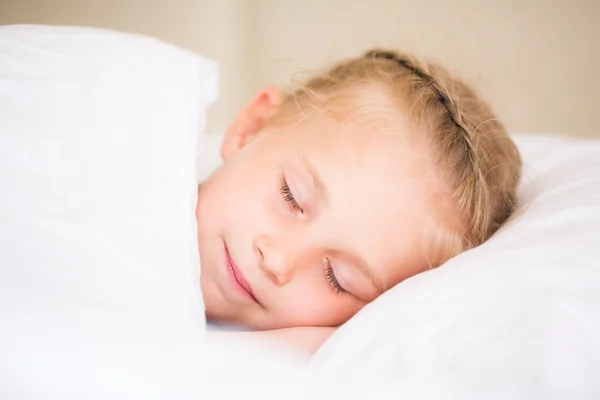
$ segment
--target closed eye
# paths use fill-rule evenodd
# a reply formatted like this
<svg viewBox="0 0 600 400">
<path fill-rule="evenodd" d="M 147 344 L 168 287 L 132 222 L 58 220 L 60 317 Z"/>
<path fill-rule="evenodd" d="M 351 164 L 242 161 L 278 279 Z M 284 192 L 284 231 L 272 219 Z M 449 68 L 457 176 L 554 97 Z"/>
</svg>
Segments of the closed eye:
<svg viewBox="0 0 600 400">
<path fill-rule="evenodd" d="M 343 295 L 348 294 L 348 291 L 343 288 L 337 279 L 333 270 L 333 268 L 328 258 L 324 257 L 322 263 L 323 261 L 324 272 L 327 280 L 332 289 L 338 294 Z"/>
<path fill-rule="evenodd" d="M 288 205 L 291 210 L 295 213 L 303 214 L 304 212 L 303 208 L 301 207 L 295 199 L 293 194 L 286 180 L 285 176 L 282 175 L 280 182 L 280 192 L 284 200 Z"/>
</svg>

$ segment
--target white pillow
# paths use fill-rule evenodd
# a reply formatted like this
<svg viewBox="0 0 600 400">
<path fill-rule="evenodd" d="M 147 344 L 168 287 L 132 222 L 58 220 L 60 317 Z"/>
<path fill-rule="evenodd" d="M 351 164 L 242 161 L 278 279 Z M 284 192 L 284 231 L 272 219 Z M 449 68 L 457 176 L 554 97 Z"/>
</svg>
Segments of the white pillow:
<svg viewBox="0 0 600 400">
<path fill-rule="evenodd" d="M 28 26 L 3 26 L 0 35 L 0 398 L 108 398 L 146 390 L 156 396 L 169 370 L 185 371 L 187 356 L 193 357 L 205 330 L 204 310 L 199 285 L 199 263 L 195 214 L 197 183 L 195 166 L 197 139 L 203 129 L 206 108 L 217 95 L 217 68 L 214 62 L 151 38 L 87 28 Z"/>
<path fill-rule="evenodd" d="M 515 218 L 484 245 L 457 257 L 438 269 L 413 277 L 392 289 L 364 309 L 334 334 L 312 361 L 322 368 L 379 369 L 395 374 L 401 387 L 414 390 L 420 397 L 461 398 L 533 399 L 600 398 L 600 141 L 571 139 L 538 135 L 516 137 L 524 159 L 524 177 L 519 193 L 521 208 Z"/>
</svg>

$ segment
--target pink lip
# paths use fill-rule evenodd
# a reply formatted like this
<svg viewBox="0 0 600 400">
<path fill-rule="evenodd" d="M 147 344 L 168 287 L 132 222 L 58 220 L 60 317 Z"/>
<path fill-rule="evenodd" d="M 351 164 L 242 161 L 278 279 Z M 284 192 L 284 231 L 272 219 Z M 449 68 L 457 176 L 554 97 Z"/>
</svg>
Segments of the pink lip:
<svg viewBox="0 0 600 400">
<path fill-rule="evenodd" d="M 243 275 L 234 262 L 230 254 L 226 245 L 225 244 L 226 264 L 228 275 L 232 281 L 235 287 L 241 294 L 255 302 L 260 304 L 255 297 L 251 287 L 248 282 L 244 279 Z"/>
</svg>

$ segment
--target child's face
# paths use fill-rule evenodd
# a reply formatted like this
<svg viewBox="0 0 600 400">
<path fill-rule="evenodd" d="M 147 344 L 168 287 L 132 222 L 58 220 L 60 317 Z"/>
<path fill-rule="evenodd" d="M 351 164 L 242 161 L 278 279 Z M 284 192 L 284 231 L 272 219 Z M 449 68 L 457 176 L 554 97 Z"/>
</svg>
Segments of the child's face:
<svg viewBox="0 0 600 400">
<path fill-rule="evenodd" d="M 422 160 L 425 149 L 409 147 L 400 127 L 398 135 L 375 135 L 372 128 L 360 121 L 341 123 L 325 115 L 317 116 L 294 126 L 285 127 L 260 127 L 263 120 L 278 111 L 281 96 L 275 88 L 261 93 L 230 128 L 223 146 L 224 165 L 200 188 L 197 212 L 202 273 L 201 283 L 208 318 L 245 325 L 255 329 L 269 329 L 294 326 L 335 326 L 341 324 L 384 291 L 428 267 L 422 248 L 422 232 L 428 218 L 433 212 L 427 189 L 427 168 Z"/>
</svg>

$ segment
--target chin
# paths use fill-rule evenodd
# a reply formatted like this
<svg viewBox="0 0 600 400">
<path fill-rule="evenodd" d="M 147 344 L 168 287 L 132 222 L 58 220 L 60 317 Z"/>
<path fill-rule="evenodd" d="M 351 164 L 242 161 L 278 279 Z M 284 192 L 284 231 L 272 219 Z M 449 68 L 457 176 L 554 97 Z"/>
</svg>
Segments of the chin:
<svg viewBox="0 0 600 400">
<path fill-rule="evenodd" d="M 241 318 L 237 315 L 233 315 L 225 310 L 213 310 L 208 303 L 204 306 L 206 307 L 205 314 L 207 321 L 218 325 L 248 330 L 261 330 L 256 328 L 254 324 L 251 324 Z"/>
<path fill-rule="evenodd" d="M 206 311 L 205 314 L 207 322 L 224 327 L 230 328 L 238 330 L 244 329 L 244 330 L 249 328 L 244 324 L 239 322 L 232 318 L 227 318 L 220 314 L 217 314 Z"/>
<path fill-rule="evenodd" d="M 285 326 L 280 326 L 263 322 L 257 321 L 250 321 L 246 319 L 237 318 L 230 315 L 217 314 L 211 313 L 207 311 L 206 316 L 207 320 L 212 323 L 230 328 L 244 330 L 261 331 L 282 328 Z"/>
</svg>

